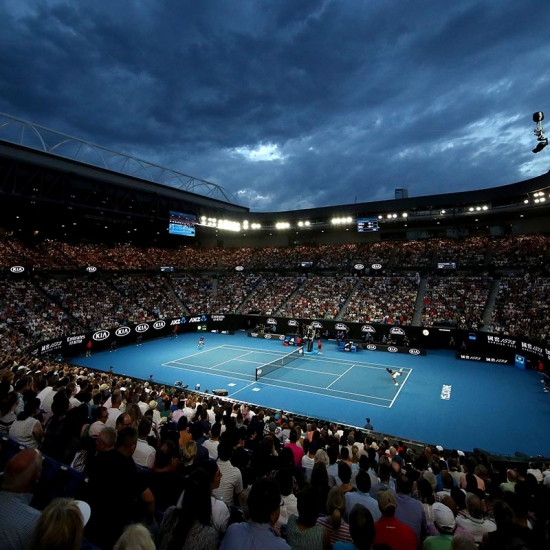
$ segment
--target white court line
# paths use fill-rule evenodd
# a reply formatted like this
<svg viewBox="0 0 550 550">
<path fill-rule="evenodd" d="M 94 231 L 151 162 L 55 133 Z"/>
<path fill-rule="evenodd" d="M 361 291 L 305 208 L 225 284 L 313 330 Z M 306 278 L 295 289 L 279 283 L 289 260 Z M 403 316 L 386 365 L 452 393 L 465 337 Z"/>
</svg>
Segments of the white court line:
<svg viewBox="0 0 550 550">
<path fill-rule="evenodd" d="M 232 397 L 241 391 L 242 391 L 250 387 L 251 386 L 252 386 L 257 382 L 253 382 L 249 384 L 230 394 L 228 397 Z"/>
<path fill-rule="evenodd" d="M 194 365 L 189 365 L 191 368 L 206 369 L 206 371 L 197 371 L 201 374 L 207 374 L 215 376 L 218 376 L 217 372 L 223 372 L 232 374 L 233 376 L 218 375 L 221 377 L 235 379 L 239 380 L 239 376 L 247 378 L 255 378 L 255 375 L 251 375 L 242 373 L 236 373 L 233 371 L 222 370 L 216 371 L 211 370 L 207 367 L 196 366 Z M 330 389 L 330 392 L 342 393 L 348 395 L 354 395 L 364 397 L 370 399 L 374 399 L 382 401 L 389 401 L 391 399 L 340 390 Z M 327 390 L 327 387 L 312 386 L 311 384 L 304 384 L 296 382 L 288 382 L 289 386 L 293 387 L 277 386 L 274 384 L 267 384 L 265 385 L 280 387 L 289 390 L 295 390 L 294 386 L 299 386 L 312 387 L 321 390 Z M 168 365 L 164 365 L 170 368 L 181 370 L 189 370 L 184 367 L 180 367 Z M 281 382 L 281 380 L 266 377 L 263 380 L 271 380 Z M 325 395 L 315 392 L 309 392 L 318 395 Z M 332 397 L 342 398 L 341 397 L 333 395 Z M 304 391 L 300 390 L 296 389 L 296 391 Z"/>
<path fill-rule="evenodd" d="M 363 405 L 377 406 L 384 408 L 390 408 L 389 405 L 367 402 L 349 398 L 331 395 L 321 394 L 322 393 L 308 391 L 295 388 L 292 388 L 292 391 L 294 391 L 302 393 L 306 393 L 322 397 L 336 398 L 340 400 L 344 400 L 362 404 Z M 266 386 L 271 387 L 275 387 L 280 389 L 289 390 L 289 388 L 275 384 L 265 384 Z M 360 394 L 351 394 L 348 392 L 341 392 L 350 395 L 362 395 Z M 259 380 L 258 384 L 262 384 Z M 381 398 L 373 398 L 376 399 L 383 399 Z M 336 390 L 330 390 L 333 391 L 338 391 Z M 369 397 L 368 395 L 364 397 Z"/>
<path fill-rule="evenodd" d="M 326 389 L 328 389 L 341 378 L 350 371 L 353 367 L 353 365 L 352 365 L 342 374 L 336 378 L 333 382 L 326 387 Z"/>
<path fill-rule="evenodd" d="M 411 368 L 411 371 L 408 372 L 405 379 L 403 380 L 402 384 L 400 384 L 399 388 L 389 406 L 391 408 L 394 402 L 398 396 L 407 380 L 412 370 Z"/>
<path fill-rule="evenodd" d="M 352 364 L 356 366 L 372 366 L 377 368 L 386 368 L 386 366 L 391 366 L 397 368 L 403 368 L 404 371 L 412 368 L 410 367 L 402 367 L 399 365 L 392 364 L 381 367 L 379 363 L 357 361 L 353 361 L 345 359 L 336 359 L 332 360 L 327 358 L 318 358 L 314 356 L 305 355 L 300 358 L 310 361 L 344 364 Z M 254 350 L 254 351 L 269 355 L 276 355 L 278 356 L 287 355 L 287 353 L 260 349 L 261 348 L 249 348 L 237 346 L 225 345 L 220 346 L 238 350 Z"/>
</svg>

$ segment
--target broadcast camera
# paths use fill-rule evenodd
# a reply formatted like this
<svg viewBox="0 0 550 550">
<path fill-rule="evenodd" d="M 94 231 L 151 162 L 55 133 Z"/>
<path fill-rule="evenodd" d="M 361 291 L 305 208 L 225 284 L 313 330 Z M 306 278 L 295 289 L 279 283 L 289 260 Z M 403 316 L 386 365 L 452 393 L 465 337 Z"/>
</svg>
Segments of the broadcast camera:
<svg viewBox="0 0 550 550">
<path fill-rule="evenodd" d="M 543 150 L 548 144 L 548 139 L 549 138 L 545 137 L 542 122 L 544 119 L 544 113 L 540 111 L 533 114 L 533 121 L 535 122 L 536 126 L 534 133 L 537 138 L 538 143 L 536 147 L 532 151 L 533 153 L 537 153 Z"/>
</svg>

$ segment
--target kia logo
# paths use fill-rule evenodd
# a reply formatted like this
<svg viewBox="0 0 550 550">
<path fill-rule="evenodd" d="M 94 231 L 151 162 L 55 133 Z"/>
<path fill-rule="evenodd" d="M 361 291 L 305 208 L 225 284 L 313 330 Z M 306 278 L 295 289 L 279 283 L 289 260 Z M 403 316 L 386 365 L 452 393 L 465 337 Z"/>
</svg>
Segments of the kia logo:
<svg viewBox="0 0 550 550">
<path fill-rule="evenodd" d="M 271 334 L 265 334 L 264 337 L 266 339 L 271 339 Z"/>
<path fill-rule="evenodd" d="M 24 272 L 25 268 L 22 266 L 14 266 L 10 268 L 10 271 L 13 273 L 20 273 Z"/>
<path fill-rule="evenodd" d="M 410 350 L 409 348 L 409 353 L 413 355 L 420 355 L 420 350 L 419 350 L 415 348 L 411 348 Z"/>
<path fill-rule="evenodd" d="M 320 322 L 316 321 L 315 321 L 310 325 L 315 328 L 320 328 L 320 329 L 322 328 L 322 324 Z"/>
<path fill-rule="evenodd" d="M 390 330 L 390 334 L 403 335 L 405 335 L 405 333 L 403 329 L 399 328 L 391 328 Z"/>
<path fill-rule="evenodd" d="M 393 346 L 390 346 L 387 348 L 389 352 L 395 353 L 398 352 L 398 348 Z"/>
<path fill-rule="evenodd" d="M 119 337 L 123 337 L 128 335 L 131 333 L 131 329 L 128 327 L 120 327 L 115 331 L 115 335 Z"/>
<path fill-rule="evenodd" d="M 94 266 L 88 266 L 86 269 L 87 272 L 89 273 L 93 273 L 97 271 L 97 268 Z"/>
<path fill-rule="evenodd" d="M 295 320 L 289 320 L 288 322 L 288 326 L 296 326 L 294 327 L 298 326 L 298 322 Z"/>
<path fill-rule="evenodd" d="M 280 335 L 279 338 L 279 340 L 283 341 L 285 337 L 284 335 Z"/>
<path fill-rule="evenodd" d="M 136 332 L 141 333 L 145 332 L 149 329 L 149 325 L 145 323 L 144 323 L 136 326 L 135 329 Z"/>
<path fill-rule="evenodd" d="M 370 267 L 372 267 L 372 269 L 377 270 L 382 269 L 382 265 L 380 264 L 374 264 Z"/>
<path fill-rule="evenodd" d="M 362 264 L 359 263 L 354 265 L 354 269 L 359 270 L 359 271 L 364 269 L 365 266 Z"/>
<path fill-rule="evenodd" d="M 106 331 L 98 331 L 93 334 L 93 339 L 96 341 L 102 341 L 106 339 L 110 336 L 110 332 L 105 330 Z"/>
<path fill-rule="evenodd" d="M 269 319 L 268 318 L 266 322 L 267 324 L 276 325 L 277 323 L 276 319 L 270 318 Z"/>
<path fill-rule="evenodd" d="M 347 331 L 348 329 L 348 328 L 345 324 L 339 323 L 338 322 L 335 326 L 335 330 L 340 330 Z"/>
<path fill-rule="evenodd" d="M 369 344 L 365 347 L 367 347 L 367 349 L 372 350 L 376 350 L 377 348 L 377 346 L 373 344 Z"/>
<path fill-rule="evenodd" d="M 240 266 L 236 266 L 235 269 L 235 270 L 240 272 L 244 271 L 244 267 L 239 265 Z"/>
<path fill-rule="evenodd" d="M 160 321 L 156 321 L 153 325 L 153 328 L 158 330 L 164 328 L 166 324 L 165 321 L 161 320 Z"/>
<path fill-rule="evenodd" d="M 370 325 L 363 325 L 361 328 L 362 333 L 363 332 L 374 333 L 376 332 L 376 329 Z"/>
</svg>

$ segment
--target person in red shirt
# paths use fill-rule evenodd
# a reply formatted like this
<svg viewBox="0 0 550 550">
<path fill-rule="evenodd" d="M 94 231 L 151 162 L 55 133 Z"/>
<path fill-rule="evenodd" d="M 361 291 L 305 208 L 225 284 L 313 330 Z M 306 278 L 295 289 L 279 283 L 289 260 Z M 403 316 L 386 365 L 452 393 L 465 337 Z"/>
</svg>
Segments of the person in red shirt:
<svg viewBox="0 0 550 550">
<path fill-rule="evenodd" d="M 303 455 L 304 457 L 304 452 L 302 448 L 297 444 L 298 436 L 296 429 L 291 429 L 289 435 L 289 441 L 283 445 L 284 447 L 288 447 L 293 451 L 295 465 L 298 467 L 301 467 L 301 462 Z"/>
<path fill-rule="evenodd" d="M 394 516 L 397 505 L 397 502 L 394 494 L 391 490 L 387 490 L 378 494 L 378 505 L 382 515 L 379 521 L 375 522 L 375 535 L 374 546 L 381 544 L 385 544 L 392 548 L 399 548 L 399 550 L 417 550 L 419 543 L 417 536 L 411 528 L 403 523 L 397 520 Z"/>
</svg>

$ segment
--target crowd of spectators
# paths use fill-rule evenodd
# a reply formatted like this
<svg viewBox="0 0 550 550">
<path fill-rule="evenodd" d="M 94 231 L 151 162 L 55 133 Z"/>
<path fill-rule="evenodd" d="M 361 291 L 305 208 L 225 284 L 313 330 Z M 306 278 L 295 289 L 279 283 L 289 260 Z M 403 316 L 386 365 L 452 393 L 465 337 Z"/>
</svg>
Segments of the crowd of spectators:
<svg viewBox="0 0 550 550">
<path fill-rule="evenodd" d="M 392 324 L 411 324 L 414 317 L 421 275 L 412 278 L 400 276 L 394 266 L 401 266 L 404 270 L 428 268 L 421 277 L 427 277 L 422 311 L 416 312 L 423 326 L 446 322 L 459 328 L 480 329 L 517 336 L 523 335 L 535 341 L 546 342 L 548 338 L 546 315 L 548 300 L 548 284 L 543 273 L 549 240 L 546 235 L 522 235 L 503 238 L 471 237 L 464 239 L 435 239 L 423 241 L 370 243 L 339 245 L 213 249 L 182 246 L 175 248 L 140 248 L 126 243 L 107 246 L 44 241 L 29 245 L 11 237 L 0 238 L 0 263 L 5 275 L 0 288 L 4 300 L 0 304 L 0 347 L 12 349 L 17 333 L 21 333 L 19 344 L 24 346 L 74 331 L 93 330 L 196 313 L 256 313 L 316 319 L 340 319 L 350 322 L 376 322 Z M 482 326 L 492 279 L 488 276 L 470 276 L 460 273 L 461 268 L 490 268 L 489 264 L 501 271 L 508 269 L 498 282 L 499 290 L 489 326 Z M 350 275 L 355 262 L 368 266 L 377 263 L 398 275 L 379 277 Z M 431 266 L 444 261 L 456 261 L 459 276 L 433 276 Z M 43 269 L 18 278 L 7 269 L 15 264 Z M 159 265 L 182 266 L 183 273 L 167 276 L 158 272 Z M 98 269 L 95 277 L 87 276 L 83 268 L 92 265 Z M 311 271 L 297 268 L 301 261 L 312 261 Z M 235 266 L 243 266 L 243 271 L 235 272 Z M 534 270 L 531 275 L 525 275 L 526 268 Z M 350 276 L 335 275 L 330 269 Z"/>
<path fill-rule="evenodd" d="M 460 329 L 468 329 L 479 330 L 483 325 L 483 317 L 492 283 L 492 279 L 485 277 L 443 277 L 439 278 L 428 278 L 426 285 L 425 294 L 423 302 L 422 321 L 422 326 L 431 326 L 435 324 L 448 324 Z"/>
<path fill-rule="evenodd" d="M 302 278 L 283 276 L 263 276 L 258 282 L 241 310 L 243 314 L 251 313 L 269 315 L 274 315 L 299 287 L 303 280 Z"/>
<path fill-rule="evenodd" d="M 504 238 L 494 239 L 490 242 L 491 258 L 491 265 L 500 268 L 510 268 L 520 270 L 540 270 L 547 267 L 549 259 L 550 236 L 546 235 L 536 234 L 534 235 L 520 235 Z"/>
<path fill-rule="evenodd" d="M 519 278 L 503 277 L 500 281 L 499 290 L 493 311 L 489 328 L 489 332 L 497 332 L 514 337 L 523 336 L 546 344 L 550 343 L 549 333 L 550 327 L 550 318 L 549 314 L 550 302 L 550 278 L 534 277 L 526 275 Z"/>
<path fill-rule="evenodd" d="M 349 298 L 352 290 L 357 283 L 356 279 L 349 277 L 331 277 L 309 276 L 290 297 L 278 312 L 282 316 L 287 317 L 311 319 L 333 319 L 337 317 Z"/>
<path fill-rule="evenodd" d="M 368 322 L 401 325 L 407 325 L 411 324 L 415 309 L 418 290 L 418 282 L 417 278 L 397 277 L 372 277 L 362 279 L 360 286 L 354 291 L 341 319 L 351 322 Z"/>
<path fill-rule="evenodd" d="M 283 548 L 320 550 L 359 549 L 476 548 L 537 550 L 549 546 L 550 464 L 539 461 L 507 463 L 490 459 L 480 451 L 470 454 L 438 448 L 407 445 L 365 429 L 346 427 L 323 421 L 302 418 L 225 399 L 41 359 L 32 359 L 13 352 L 2 354 L 0 365 L 0 432 L 26 449 L 15 448 L 8 440 L 0 440 L 0 456 L 4 471 L 0 495 L 0 547 L 7 549 L 48 548 L 184 549 Z M 70 470 L 73 482 L 59 484 L 55 477 L 58 464 Z"/>
</svg>

